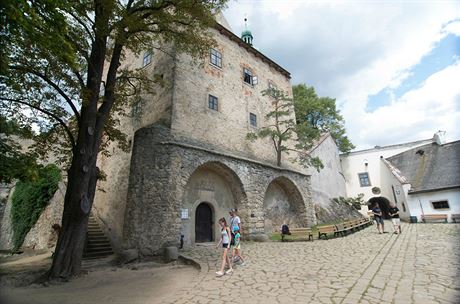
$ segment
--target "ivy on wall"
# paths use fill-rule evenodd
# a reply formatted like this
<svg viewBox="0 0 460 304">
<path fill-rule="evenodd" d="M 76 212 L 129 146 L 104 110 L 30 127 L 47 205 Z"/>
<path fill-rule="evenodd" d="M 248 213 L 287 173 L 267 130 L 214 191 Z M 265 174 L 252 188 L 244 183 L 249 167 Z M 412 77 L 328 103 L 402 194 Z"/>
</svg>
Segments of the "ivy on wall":
<svg viewBox="0 0 460 304">
<path fill-rule="evenodd" d="M 54 165 L 49 165 L 38 169 L 38 178 L 31 181 L 21 181 L 17 182 L 12 198 L 12 207 L 11 211 L 13 231 L 13 235 L 14 251 L 17 251 L 21 246 L 26 236 L 29 231 L 37 221 L 39 217 L 58 188 L 58 184 L 61 179 L 60 169 Z"/>
</svg>

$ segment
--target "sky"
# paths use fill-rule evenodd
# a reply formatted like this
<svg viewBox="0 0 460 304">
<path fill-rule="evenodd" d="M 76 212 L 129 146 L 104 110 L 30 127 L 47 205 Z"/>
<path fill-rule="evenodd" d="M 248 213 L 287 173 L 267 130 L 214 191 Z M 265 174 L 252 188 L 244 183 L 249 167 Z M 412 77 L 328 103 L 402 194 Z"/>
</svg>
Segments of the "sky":
<svg viewBox="0 0 460 304">
<path fill-rule="evenodd" d="M 228 7 L 223 13 L 235 34 L 240 35 L 245 26 L 244 18 L 248 18 L 248 26 L 254 37 L 253 45 L 260 51 L 290 72 L 292 85 L 304 83 L 315 88 L 318 95 L 336 98 L 337 105 L 344 117 L 347 133 L 357 150 L 430 138 L 439 130 L 446 131 L 446 138 L 448 142 L 460 139 L 460 1 L 444 1 L 440 0 L 424 1 L 358 1 L 240 0 L 229 2 Z"/>
</svg>

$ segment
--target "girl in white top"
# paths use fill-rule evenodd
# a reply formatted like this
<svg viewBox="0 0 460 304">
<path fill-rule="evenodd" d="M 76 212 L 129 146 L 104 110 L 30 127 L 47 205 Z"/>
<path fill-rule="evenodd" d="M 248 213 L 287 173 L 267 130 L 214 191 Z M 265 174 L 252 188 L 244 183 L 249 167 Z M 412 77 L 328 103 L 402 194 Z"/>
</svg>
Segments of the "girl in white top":
<svg viewBox="0 0 460 304">
<path fill-rule="evenodd" d="M 216 275 L 219 277 L 224 275 L 225 273 L 228 274 L 232 273 L 233 271 L 232 265 L 230 259 L 228 255 L 228 251 L 230 248 L 231 239 L 232 237 L 230 229 L 227 225 L 225 218 L 221 218 L 220 220 L 219 218 L 219 223 L 221 226 L 221 238 L 219 242 L 216 247 L 217 248 L 222 242 L 223 250 L 221 267 L 220 271 L 216 272 Z M 228 264 L 229 268 L 224 274 L 225 265 Z"/>
</svg>

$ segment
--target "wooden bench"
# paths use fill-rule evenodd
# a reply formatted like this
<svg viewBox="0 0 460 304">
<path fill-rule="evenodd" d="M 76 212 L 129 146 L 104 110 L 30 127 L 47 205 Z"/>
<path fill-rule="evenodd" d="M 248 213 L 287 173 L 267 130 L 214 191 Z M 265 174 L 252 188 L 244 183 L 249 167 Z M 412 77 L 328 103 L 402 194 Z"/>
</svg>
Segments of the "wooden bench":
<svg viewBox="0 0 460 304">
<path fill-rule="evenodd" d="M 335 225 L 329 225 L 325 226 L 322 226 L 318 227 L 318 239 L 321 239 L 321 236 L 324 236 L 326 240 L 328 234 L 332 234 L 336 235 L 337 229 Z"/>
<path fill-rule="evenodd" d="M 451 220 L 455 223 L 456 223 L 458 222 L 456 221 L 460 219 L 460 214 L 451 214 Z"/>
<path fill-rule="evenodd" d="M 353 223 L 353 221 L 347 221 L 349 222 L 340 223 L 335 225 L 336 227 L 336 231 L 334 232 L 334 236 L 336 236 L 340 234 L 342 236 L 347 235 L 348 231 L 352 232 L 354 228 Z"/>
<path fill-rule="evenodd" d="M 370 225 L 371 223 L 368 219 L 364 218 L 360 218 L 362 219 L 357 220 L 358 229 L 364 228 Z"/>
<path fill-rule="evenodd" d="M 290 228 L 289 231 L 291 233 L 287 234 L 284 234 L 278 231 L 276 231 L 272 234 L 277 235 L 281 235 L 281 239 L 283 243 L 285 241 L 287 237 L 292 238 L 298 238 L 305 237 L 309 240 L 313 241 L 313 236 L 312 229 L 310 228 Z"/>
<path fill-rule="evenodd" d="M 426 215 L 422 215 L 422 220 L 425 224 L 428 221 L 434 222 L 445 221 L 443 222 L 447 223 L 447 214 L 424 214 Z"/>
</svg>

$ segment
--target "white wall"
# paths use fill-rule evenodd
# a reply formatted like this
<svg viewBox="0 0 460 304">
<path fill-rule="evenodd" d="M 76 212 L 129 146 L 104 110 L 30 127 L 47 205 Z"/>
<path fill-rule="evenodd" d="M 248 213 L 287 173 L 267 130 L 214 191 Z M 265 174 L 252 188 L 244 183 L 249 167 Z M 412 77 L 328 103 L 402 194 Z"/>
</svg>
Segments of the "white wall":
<svg viewBox="0 0 460 304">
<path fill-rule="evenodd" d="M 317 147 L 316 149 L 311 152 L 311 156 L 315 157 L 318 156 L 321 160 L 324 166 L 325 167 L 318 172 L 315 168 L 309 168 L 307 173 L 311 175 L 312 195 L 313 203 L 318 203 L 324 206 L 329 205 L 331 199 L 341 196 L 346 197 L 346 192 L 345 179 L 342 172 L 339 157 L 339 152 L 337 146 L 331 136 L 329 134 Z"/>
<path fill-rule="evenodd" d="M 410 184 L 403 184 L 394 176 L 389 168 L 385 164 L 381 159 L 381 175 L 382 193 L 386 194 L 391 193 L 390 195 L 386 196 L 390 201 L 395 202 L 399 210 L 400 217 L 402 220 L 409 221 L 410 213 L 408 206 L 407 199 L 407 193 L 410 188 Z"/>
<path fill-rule="evenodd" d="M 378 196 L 383 196 L 387 198 L 391 201 L 394 201 L 394 196 L 391 188 L 391 184 L 388 184 L 388 176 L 382 177 L 382 172 L 385 166 L 380 157 L 387 158 L 418 146 L 420 146 L 431 142 L 431 139 L 410 143 L 383 147 L 359 151 L 341 155 L 341 164 L 346 183 L 347 197 L 356 197 L 359 193 L 364 193 L 364 200 L 367 201 L 371 198 L 377 196 L 370 191 L 374 187 L 379 187 L 382 193 Z M 358 174 L 368 172 L 370 182 L 370 186 L 365 187 L 361 187 Z M 367 209 L 365 206 L 361 211 L 363 214 L 367 214 Z"/>
<path fill-rule="evenodd" d="M 460 189 L 454 189 L 450 190 L 415 194 L 407 195 L 409 209 L 412 216 L 417 216 L 419 222 L 421 221 L 422 209 L 423 207 L 423 214 L 448 214 L 448 221 L 452 221 L 451 220 L 450 214 L 460 214 Z M 434 209 L 431 202 L 434 201 L 440 201 L 442 200 L 447 200 L 449 204 L 449 209 Z"/>
</svg>

